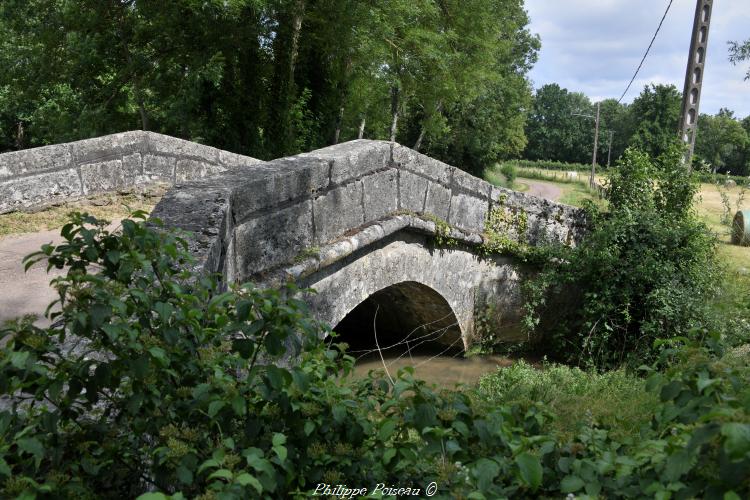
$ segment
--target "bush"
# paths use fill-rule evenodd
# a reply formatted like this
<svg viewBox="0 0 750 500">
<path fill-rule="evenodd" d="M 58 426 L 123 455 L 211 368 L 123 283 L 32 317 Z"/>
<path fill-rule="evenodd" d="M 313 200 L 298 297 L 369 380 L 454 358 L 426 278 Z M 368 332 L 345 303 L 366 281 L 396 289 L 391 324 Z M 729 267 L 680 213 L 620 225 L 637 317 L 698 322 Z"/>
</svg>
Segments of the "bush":
<svg viewBox="0 0 750 500">
<path fill-rule="evenodd" d="M 609 212 L 599 213 L 591 206 L 592 232 L 576 249 L 558 248 L 551 249 L 543 271 L 528 285 L 527 326 L 546 331 L 548 344 L 557 358 L 582 366 L 615 367 L 627 362 L 637 365 L 652 361 L 658 353 L 653 347 L 655 339 L 689 335 L 695 326 L 705 324 L 709 313 L 707 306 L 716 289 L 715 240 L 703 223 L 693 214 L 692 201 L 699 186 L 681 165 L 679 148 L 674 148 L 655 160 L 635 150 L 628 150 L 609 178 Z M 545 316 L 550 318 L 548 322 L 538 323 Z"/>
<path fill-rule="evenodd" d="M 328 349 L 319 337 L 328 331 L 309 317 L 293 285 L 280 290 L 259 290 L 247 285 L 221 292 L 215 277 L 190 275 L 185 242 L 171 233 L 155 231 L 142 221 L 123 220 L 121 234 L 109 234 L 104 222 L 78 214 L 62 231 L 66 241 L 55 247 L 48 245 L 35 258 L 47 258 L 50 267 L 67 268 L 67 274 L 53 281 L 60 294 L 61 312 L 49 314 L 56 323 L 46 328 L 36 328 L 28 317 L 17 321 L 0 331 L 0 495 L 5 498 L 118 498 L 139 496 L 143 500 L 174 498 L 307 498 L 322 483 L 374 489 L 377 484 L 419 488 L 421 497 L 432 481 L 437 487 L 435 498 L 559 497 L 570 493 L 630 498 L 658 496 L 738 498 L 750 492 L 750 482 L 742 472 L 750 466 L 750 381 L 745 360 L 721 357 L 719 341 L 685 350 L 664 349 L 662 362 L 683 356 L 667 373 L 654 372 L 648 384 L 664 404 L 653 413 L 653 425 L 637 440 L 618 440 L 594 422 L 584 422 L 572 439 L 563 441 L 547 430 L 554 415 L 531 399 L 508 405 L 471 397 L 471 391 L 434 391 L 405 369 L 392 384 L 376 374 L 355 382 L 345 378 L 354 361 L 336 349 Z"/>
<path fill-rule="evenodd" d="M 516 167 L 509 163 L 504 163 L 501 167 L 501 172 L 506 180 L 506 184 L 508 188 L 512 188 L 514 184 L 517 177 L 517 172 Z"/>
</svg>

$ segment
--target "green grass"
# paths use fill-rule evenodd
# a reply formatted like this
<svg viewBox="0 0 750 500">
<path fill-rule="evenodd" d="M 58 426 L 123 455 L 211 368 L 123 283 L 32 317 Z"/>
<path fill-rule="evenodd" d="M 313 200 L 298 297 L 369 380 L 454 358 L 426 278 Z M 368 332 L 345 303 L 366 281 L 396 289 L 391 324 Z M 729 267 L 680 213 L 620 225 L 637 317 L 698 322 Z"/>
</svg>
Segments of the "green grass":
<svg viewBox="0 0 750 500">
<path fill-rule="evenodd" d="M 622 370 L 599 373 L 589 372 L 559 364 L 547 364 L 538 369 L 521 360 L 510 367 L 498 369 L 495 373 L 485 376 L 480 380 L 477 392 L 481 399 L 492 405 L 507 404 L 528 404 L 542 402 L 555 416 L 552 428 L 564 439 L 572 438 L 581 423 L 596 423 L 610 428 L 615 439 L 638 436 L 641 428 L 649 423 L 650 417 L 658 403 L 658 398 L 645 390 L 645 385 L 643 380 Z"/>
</svg>

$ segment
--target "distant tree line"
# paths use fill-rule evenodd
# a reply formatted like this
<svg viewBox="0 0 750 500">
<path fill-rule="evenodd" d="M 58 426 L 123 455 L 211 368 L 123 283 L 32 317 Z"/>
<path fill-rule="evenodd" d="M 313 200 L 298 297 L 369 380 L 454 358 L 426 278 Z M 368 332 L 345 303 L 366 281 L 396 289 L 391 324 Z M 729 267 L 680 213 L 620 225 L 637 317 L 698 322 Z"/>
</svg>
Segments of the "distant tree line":
<svg viewBox="0 0 750 500">
<path fill-rule="evenodd" d="M 681 93 L 674 85 L 648 85 L 630 105 L 618 103 L 616 99 L 605 99 L 600 104 L 600 133 L 597 154 L 597 164 L 606 165 L 609 154 L 612 162 L 621 156 L 627 147 L 635 146 L 655 158 L 666 151 L 669 145 L 679 140 L 677 133 L 681 109 Z M 524 156 L 532 160 L 553 160 L 578 163 L 591 163 L 593 148 L 595 104 L 582 93 L 569 91 L 556 84 L 547 84 L 538 89 L 534 96 L 526 127 L 528 143 Z M 703 114 L 699 116 L 694 159 L 695 164 L 708 164 L 711 169 L 720 173 L 730 172 L 735 175 L 750 175 L 750 116 L 738 121 L 731 110 L 722 109 L 714 116 Z M 610 152 L 610 131 L 612 139 Z"/>
<path fill-rule="evenodd" d="M 178 0 L 167 2 L 152 0 L 2 0 L 0 8 L 0 152 L 134 129 L 153 130 L 268 160 L 356 138 L 393 139 L 464 168 L 477 171 L 489 161 L 520 155 L 525 146 L 525 113 L 531 102 L 531 88 L 526 75 L 536 59 L 541 42 L 527 28 L 529 20 L 521 0 Z"/>
</svg>

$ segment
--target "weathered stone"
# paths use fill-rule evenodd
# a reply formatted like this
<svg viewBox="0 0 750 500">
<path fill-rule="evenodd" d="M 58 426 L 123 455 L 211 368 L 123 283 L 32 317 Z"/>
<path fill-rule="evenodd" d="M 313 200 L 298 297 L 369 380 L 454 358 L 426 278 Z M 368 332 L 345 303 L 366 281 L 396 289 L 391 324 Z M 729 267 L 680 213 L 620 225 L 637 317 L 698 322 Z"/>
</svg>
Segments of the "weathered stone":
<svg viewBox="0 0 750 500">
<path fill-rule="evenodd" d="M 51 172 L 28 176 L 17 179 L 0 182 L 0 212 L 5 212 L 33 205 L 42 205 L 62 199 L 79 196 L 83 194 L 79 176 L 77 171 L 71 168 L 61 171 Z"/>
<path fill-rule="evenodd" d="M 301 203 L 258 218 L 249 220 L 237 226 L 234 233 L 235 239 L 234 247 L 236 261 L 234 266 L 239 282 L 249 280 L 252 276 L 267 270 L 273 266 L 290 261 L 303 250 L 311 246 L 313 233 L 312 220 L 312 202 L 308 200 Z"/>
<path fill-rule="evenodd" d="M 239 222 L 253 216 L 255 212 L 283 204 L 310 197 L 315 193 L 327 187 L 329 166 L 326 161 L 309 158 L 303 159 L 282 159 L 245 169 L 234 170 L 232 175 L 237 179 L 236 188 L 233 193 L 233 202 L 235 218 Z"/>
<path fill-rule="evenodd" d="M 490 197 L 492 185 L 487 182 L 459 169 L 455 169 L 453 173 L 453 184 L 457 187 L 459 191 L 467 192 L 475 197 L 486 199 Z"/>
<path fill-rule="evenodd" d="M 445 188 L 441 185 L 434 182 L 429 182 L 427 194 L 425 202 L 424 212 L 427 213 L 432 214 L 444 220 L 447 220 L 451 204 L 451 191 Z"/>
<path fill-rule="evenodd" d="M 356 181 L 329 191 L 325 194 L 314 199 L 313 204 L 313 210 L 315 225 L 315 244 L 328 243 L 348 231 L 364 224 L 363 193 L 362 181 Z"/>
<path fill-rule="evenodd" d="M 249 157 L 225 151 L 219 149 L 219 162 L 224 166 L 228 168 L 249 167 L 263 162 L 254 158 Z"/>
<path fill-rule="evenodd" d="M 70 168 L 74 165 L 70 148 L 70 144 L 59 144 L 0 154 L 0 180 L 18 177 L 27 174 L 39 173 L 50 170 L 57 170 Z"/>
<path fill-rule="evenodd" d="M 363 178 L 362 180 L 364 192 L 364 221 L 374 221 L 388 214 L 396 211 L 398 207 L 398 187 L 397 172 L 394 168 L 387 171 L 374 174 Z"/>
<path fill-rule="evenodd" d="M 398 145 L 394 145 L 393 152 L 393 158 L 394 164 L 398 167 L 430 179 L 441 184 L 446 185 L 450 183 L 453 167 L 403 146 Z"/>
<path fill-rule="evenodd" d="M 143 174 L 150 180 L 158 180 L 170 182 L 173 182 L 175 178 L 176 157 L 159 156 L 152 154 L 146 154 L 143 159 Z"/>
<path fill-rule="evenodd" d="M 424 212 L 425 199 L 427 191 L 428 181 L 424 178 L 409 172 L 405 170 L 401 170 L 399 174 L 400 175 L 399 184 L 400 209 L 416 212 Z"/>
<path fill-rule="evenodd" d="M 180 159 L 176 161 L 175 182 L 183 182 L 216 175 L 226 170 L 225 167 L 209 164 L 203 161 L 188 159 Z"/>
<path fill-rule="evenodd" d="M 146 149 L 144 132 L 140 131 L 125 132 L 69 143 L 75 163 L 79 165 L 102 162 L 118 158 L 135 153 L 144 153 Z"/>
<path fill-rule="evenodd" d="M 148 151 L 163 155 L 170 155 L 185 158 L 200 160 L 215 164 L 219 164 L 219 150 L 215 148 L 192 142 L 156 133 L 150 132 L 147 136 Z"/>
<path fill-rule="evenodd" d="M 315 158 L 329 161 L 331 165 L 330 179 L 333 184 L 341 184 L 348 181 L 390 166 L 390 143 L 379 141 L 357 140 L 339 144 L 299 156 L 303 158 Z"/>
<path fill-rule="evenodd" d="M 451 209 L 448 221 L 451 225 L 470 231 L 479 232 L 483 231 L 488 208 L 488 202 L 465 194 L 459 194 L 453 196 L 451 200 Z"/>
<path fill-rule="evenodd" d="M 136 178 L 140 173 L 140 162 L 127 161 L 117 160 L 81 165 L 80 169 L 83 182 L 83 188 L 84 194 L 98 193 L 116 190 L 121 190 L 127 187 L 135 185 Z"/>
</svg>

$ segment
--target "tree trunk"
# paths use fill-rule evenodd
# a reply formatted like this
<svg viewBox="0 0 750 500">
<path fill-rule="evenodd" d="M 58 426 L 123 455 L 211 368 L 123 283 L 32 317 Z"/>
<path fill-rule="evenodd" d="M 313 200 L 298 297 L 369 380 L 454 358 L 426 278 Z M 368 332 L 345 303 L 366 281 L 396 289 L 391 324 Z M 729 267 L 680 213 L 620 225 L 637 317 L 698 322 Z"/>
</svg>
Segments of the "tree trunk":
<svg viewBox="0 0 750 500">
<path fill-rule="evenodd" d="M 426 132 L 426 127 L 423 125 L 421 128 L 420 133 L 416 142 L 413 148 L 415 151 L 419 151 L 420 148 Z"/>
<path fill-rule="evenodd" d="M 24 130 L 23 123 L 22 121 L 18 121 L 17 126 L 16 139 L 15 137 L 16 148 L 20 150 L 24 148 Z"/>
<path fill-rule="evenodd" d="M 134 83 L 134 88 L 136 96 L 138 102 L 139 114 L 140 112 L 142 130 L 146 131 L 149 130 L 149 123 L 141 90 L 139 85 L 136 80 Z"/>
<path fill-rule="evenodd" d="M 390 133 L 390 141 L 395 143 L 399 114 L 398 106 L 399 104 L 399 90 L 397 86 L 393 86 L 391 89 L 391 103 L 392 121 Z"/>
<path fill-rule="evenodd" d="M 366 117 L 363 117 L 360 124 L 358 132 L 358 139 L 362 139 L 363 137 L 365 127 L 366 123 Z"/>
<path fill-rule="evenodd" d="M 289 66 L 289 82 L 291 86 L 294 81 L 294 75 L 299 48 L 299 39 L 306 6 L 305 4 L 305 0 L 297 0 L 295 6 L 295 10 L 292 22 L 292 35 L 290 55 Z"/>
<path fill-rule="evenodd" d="M 333 144 L 338 144 L 340 138 L 340 134 L 342 126 L 344 113 L 344 108 L 342 105 L 339 110 L 339 114 L 338 116 L 334 139 Z"/>
</svg>

